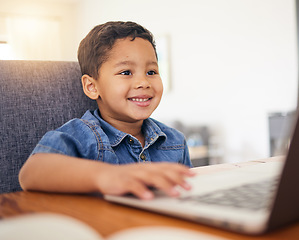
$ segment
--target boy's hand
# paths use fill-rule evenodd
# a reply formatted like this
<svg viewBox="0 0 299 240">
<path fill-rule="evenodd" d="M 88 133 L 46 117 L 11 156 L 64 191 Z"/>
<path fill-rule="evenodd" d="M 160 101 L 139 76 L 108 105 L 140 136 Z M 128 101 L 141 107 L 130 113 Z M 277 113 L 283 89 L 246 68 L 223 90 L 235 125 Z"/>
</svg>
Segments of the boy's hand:
<svg viewBox="0 0 299 240">
<path fill-rule="evenodd" d="M 188 191 L 191 187 L 185 180 L 186 177 L 190 177 L 196 174 L 184 165 L 173 163 L 157 163 L 145 164 L 139 163 L 141 164 L 115 165 L 106 165 L 99 175 L 97 180 L 100 192 L 104 194 L 118 195 L 122 195 L 127 193 L 131 193 L 142 199 L 152 199 L 154 196 L 152 192 L 147 187 L 154 187 L 163 190 L 167 194 L 174 197 L 179 196 L 179 192 L 174 187 L 178 185 Z"/>
</svg>

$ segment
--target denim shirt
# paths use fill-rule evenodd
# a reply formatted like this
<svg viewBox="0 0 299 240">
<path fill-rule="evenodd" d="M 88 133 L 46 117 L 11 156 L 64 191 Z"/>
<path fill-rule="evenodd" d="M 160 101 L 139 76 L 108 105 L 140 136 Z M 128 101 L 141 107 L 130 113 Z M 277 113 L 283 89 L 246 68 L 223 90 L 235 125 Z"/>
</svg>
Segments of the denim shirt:
<svg viewBox="0 0 299 240">
<path fill-rule="evenodd" d="M 133 136 L 123 132 L 115 128 L 105 121 L 100 117 L 99 110 L 92 111 L 87 111 L 81 119 L 75 119 L 71 120 L 56 130 L 47 132 L 40 141 L 31 154 L 42 153 L 56 153 L 76 157 L 100 161 L 113 164 L 123 164 L 143 162 L 169 162 L 180 163 L 192 167 L 186 142 L 184 135 L 178 131 L 163 124 L 151 118 L 144 120 L 142 129 L 145 139 L 145 144 L 144 148 L 139 141 Z"/>
</svg>

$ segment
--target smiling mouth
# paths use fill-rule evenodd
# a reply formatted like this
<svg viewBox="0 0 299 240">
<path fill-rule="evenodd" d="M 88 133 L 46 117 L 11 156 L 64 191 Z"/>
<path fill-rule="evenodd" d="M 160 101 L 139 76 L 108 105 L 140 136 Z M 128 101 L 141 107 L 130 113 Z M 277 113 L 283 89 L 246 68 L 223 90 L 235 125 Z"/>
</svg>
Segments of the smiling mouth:
<svg viewBox="0 0 299 240">
<path fill-rule="evenodd" d="M 150 100 L 151 99 L 153 98 L 129 98 L 129 100 L 137 102 L 145 102 Z"/>
</svg>

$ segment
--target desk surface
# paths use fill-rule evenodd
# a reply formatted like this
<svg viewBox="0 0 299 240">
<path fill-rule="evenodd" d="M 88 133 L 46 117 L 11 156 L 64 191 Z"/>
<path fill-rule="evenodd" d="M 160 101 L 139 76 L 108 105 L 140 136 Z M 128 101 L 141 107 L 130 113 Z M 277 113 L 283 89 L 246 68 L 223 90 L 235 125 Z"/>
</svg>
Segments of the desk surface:
<svg viewBox="0 0 299 240">
<path fill-rule="evenodd" d="M 240 240 L 253 239 L 257 240 L 260 239 L 294 239 L 299 236 L 299 222 L 261 236 L 253 237 L 237 234 L 225 231 L 195 223 L 150 212 L 116 204 L 108 202 L 99 197 L 95 196 L 64 194 L 54 194 L 34 192 L 15 192 L 15 193 L 0 194 L 0 219 L 16 216 L 26 213 L 45 212 L 59 213 L 74 217 L 86 223 L 92 227 L 105 237 L 122 230 L 134 227 L 145 226 L 163 226 L 178 227 L 198 231 L 202 233 L 212 234 L 230 239 L 236 239 Z M 259 164 L 260 160 L 237 164 L 224 164 L 197 168 L 196 171 L 201 174 L 206 174 L 217 171 L 224 171 L 250 164 Z M 276 159 L 271 160 L 276 162 Z"/>
</svg>

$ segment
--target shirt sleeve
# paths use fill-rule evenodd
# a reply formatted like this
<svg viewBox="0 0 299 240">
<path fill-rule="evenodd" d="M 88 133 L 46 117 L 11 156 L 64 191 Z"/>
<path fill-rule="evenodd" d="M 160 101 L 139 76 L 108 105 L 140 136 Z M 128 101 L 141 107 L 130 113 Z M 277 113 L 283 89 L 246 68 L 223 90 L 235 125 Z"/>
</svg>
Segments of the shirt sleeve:
<svg viewBox="0 0 299 240">
<path fill-rule="evenodd" d="M 72 120 L 56 130 L 50 131 L 45 134 L 34 149 L 31 155 L 38 153 L 54 153 L 66 155 L 74 157 L 86 158 L 91 159 L 96 159 L 98 151 L 97 140 L 94 132 L 79 119 L 74 119 L 76 120 Z"/>
</svg>

